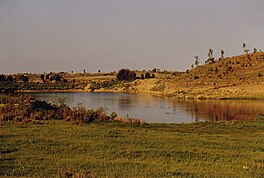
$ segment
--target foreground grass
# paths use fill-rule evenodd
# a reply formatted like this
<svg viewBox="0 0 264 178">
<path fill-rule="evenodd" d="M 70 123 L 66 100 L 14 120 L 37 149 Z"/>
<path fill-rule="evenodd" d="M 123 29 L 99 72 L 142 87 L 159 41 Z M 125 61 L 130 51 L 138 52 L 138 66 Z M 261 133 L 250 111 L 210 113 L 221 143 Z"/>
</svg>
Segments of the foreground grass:
<svg viewBox="0 0 264 178">
<path fill-rule="evenodd" d="M 127 125 L 119 123 L 98 123 L 78 125 L 73 125 L 68 122 L 62 121 L 41 121 L 43 124 L 28 124 L 19 126 L 15 125 L 0 126 L 0 176 L 52 177 L 57 177 L 61 175 L 68 176 L 103 177 L 107 176 L 114 177 L 170 177 L 175 176 L 184 177 L 209 176 L 264 177 L 264 120 L 257 121 L 241 122 L 203 123 L 187 124 L 171 124 Z"/>
</svg>

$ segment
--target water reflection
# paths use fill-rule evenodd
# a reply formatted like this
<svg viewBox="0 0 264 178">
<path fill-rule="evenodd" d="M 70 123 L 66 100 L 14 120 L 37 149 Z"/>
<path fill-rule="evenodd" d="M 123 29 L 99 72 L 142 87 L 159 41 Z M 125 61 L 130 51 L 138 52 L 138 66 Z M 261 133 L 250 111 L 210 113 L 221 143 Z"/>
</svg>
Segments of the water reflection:
<svg viewBox="0 0 264 178">
<path fill-rule="evenodd" d="M 115 93 L 34 93 L 28 95 L 51 102 L 60 98 L 64 98 L 66 103 L 71 107 L 75 106 L 79 103 L 81 103 L 87 108 L 92 109 L 96 109 L 100 107 L 104 107 L 108 108 L 109 113 L 113 111 L 117 112 L 121 116 L 129 115 L 130 117 L 137 118 L 143 118 L 148 122 L 177 123 L 186 123 L 202 121 L 238 120 L 247 120 L 254 119 L 256 114 L 264 114 L 264 101 L 249 100 L 219 100 L 199 101 L 177 100 L 173 100 L 169 98 L 157 97 L 146 95 L 125 94 Z"/>
<path fill-rule="evenodd" d="M 137 97 L 134 97 L 133 95 L 133 97 L 129 95 L 124 95 L 126 96 L 120 96 L 118 99 L 118 103 L 119 109 L 131 109 L 135 106 L 132 105 L 137 103 Z"/>
<path fill-rule="evenodd" d="M 211 121 L 232 120 L 251 120 L 255 118 L 257 114 L 264 114 L 264 101 L 252 100 L 222 100 L 192 101 L 178 100 L 176 101 L 172 101 L 173 103 L 173 107 L 175 108 L 179 107 L 192 115 L 193 118 L 197 121 Z"/>
</svg>

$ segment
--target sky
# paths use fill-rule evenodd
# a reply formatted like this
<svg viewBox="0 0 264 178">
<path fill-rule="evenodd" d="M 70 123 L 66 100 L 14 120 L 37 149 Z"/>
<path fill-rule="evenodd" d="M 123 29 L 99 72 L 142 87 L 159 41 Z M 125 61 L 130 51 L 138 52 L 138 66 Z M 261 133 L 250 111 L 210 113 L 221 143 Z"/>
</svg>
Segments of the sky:
<svg viewBox="0 0 264 178">
<path fill-rule="evenodd" d="M 255 48 L 264 50 L 264 0 L 258 0 L 129 0 L 0 0 L 0 73 L 20 73 L 29 72 L 36 73 L 69 71 L 80 72 L 84 69 L 88 72 L 96 72 L 100 70 L 104 72 L 116 71 L 122 68 L 136 69 L 140 70 L 157 68 L 162 70 L 177 71 L 186 71 L 194 62 L 194 56 L 199 56 L 201 64 L 206 60 L 209 48 L 214 49 L 214 57 L 219 58 L 221 49 L 225 51 L 225 56 L 235 56 L 243 53 L 242 43 L 246 43 L 251 52 Z"/>
</svg>

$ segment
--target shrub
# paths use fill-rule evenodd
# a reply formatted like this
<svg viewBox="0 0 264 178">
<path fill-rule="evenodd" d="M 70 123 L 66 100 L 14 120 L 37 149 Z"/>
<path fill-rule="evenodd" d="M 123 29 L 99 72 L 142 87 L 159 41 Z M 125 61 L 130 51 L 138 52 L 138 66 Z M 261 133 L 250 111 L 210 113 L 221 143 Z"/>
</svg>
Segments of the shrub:
<svg viewBox="0 0 264 178">
<path fill-rule="evenodd" d="M 58 82 L 62 81 L 62 77 L 58 74 L 54 74 L 53 76 L 50 76 L 49 80 L 50 78 L 50 82 L 51 81 L 55 80 L 53 81 Z"/>
<path fill-rule="evenodd" d="M 43 82 L 45 81 L 45 77 L 44 74 L 41 74 L 40 77 Z"/>
<path fill-rule="evenodd" d="M 200 78 L 198 76 L 194 76 L 195 81 L 196 80 Z"/>
<path fill-rule="evenodd" d="M 151 78 L 151 76 L 149 72 L 146 72 L 145 77 L 146 78 Z"/>
<path fill-rule="evenodd" d="M 113 111 L 110 115 L 110 118 L 113 119 L 117 117 L 117 114 L 114 112 Z"/>
<path fill-rule="evenodd" d="M 92 91 L 97 90 L 101 88 L 112 88 L 118 83 L 117 81 L 112 79 L 113 80 L 109 80 L 101 82 L 92 82 L 90 85 L 91 92 Z"/>
<path fill-rule="evenodd" d="M 35 111 L 42 110 L 57 110 L 58 108 L 44 101 L 41 101 L 37 100 L 31 103 L 31 109 Z"/>
<path fill-rule="evenodd" d="M 155 78 L 155 74 L 153 73 L 151 74 L 150 72 L 146 72 L 145 74 L 145 78 Z M 144 76 L 143 77 L 144 79 Z M 141 76 L 141 78 L 142 78 L 142 77 Z"/>
<path fill-rule="evenodd" d="M 10 75 L 9 74 L 6 78 L 6 81 L 10 82 L 14 82 L 14 78 Z"/>
<path fill-rule="evenodd" d="M 164 84 L 158 84 L 160 85 L 155 85 L 152 89 L 151 87 L 151 91 L 156 91 L 163 92 L 165 89 L 166 88 Z"/>
<path fill-rule="evenodd" d="M 141 79 L 144 79 L 144 74 L 141 74 Z"/>
<path fill-rule="evenodd" d="M 28 77 L 24 75 L 21 75 L 17 78 L 20 80 L 25 83 L 29 82 L 29 78 Z"/>
</svg>

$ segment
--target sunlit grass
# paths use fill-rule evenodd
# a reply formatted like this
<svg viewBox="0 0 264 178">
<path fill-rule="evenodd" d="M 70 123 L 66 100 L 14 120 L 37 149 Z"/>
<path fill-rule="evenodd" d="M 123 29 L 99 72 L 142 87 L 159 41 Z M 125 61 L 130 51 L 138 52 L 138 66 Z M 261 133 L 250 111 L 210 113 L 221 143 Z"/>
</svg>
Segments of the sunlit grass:
<svg viewBox="0 0 264 178">
<path fill-rule="evenodd" d="M 103 177 L 107 176 L 128 177 L 148 177 L 197 176 L 213 176 L 260 177 L 264 176 L 264 123 L 262 119 L 258 121 L 184 124 L 161 124 L 139 125 L 131 125 L 119 123 L 98 123 L 77 125 L 73 125 L 68 122 L 62 121 L 41 121 L 42 124 L 11 125 L 1 126 L 0 145 L 1 160 L 0 161 L 0 176 L 52 177 L 77 175 L 86 177 L 90 176 Z"/>
</svg>

